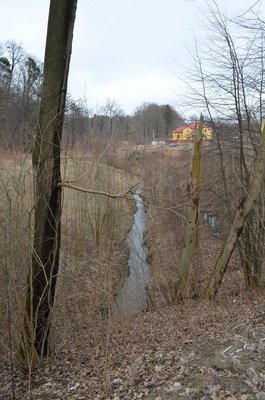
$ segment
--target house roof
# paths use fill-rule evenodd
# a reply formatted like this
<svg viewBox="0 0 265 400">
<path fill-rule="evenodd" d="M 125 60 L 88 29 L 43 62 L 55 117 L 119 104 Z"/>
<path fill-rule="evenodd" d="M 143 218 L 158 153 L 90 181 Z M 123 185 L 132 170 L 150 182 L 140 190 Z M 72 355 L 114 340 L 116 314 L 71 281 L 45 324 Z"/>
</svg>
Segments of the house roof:
<svg viewBox="0 0 265 400">
<path fill-rule="evenodd" d="M 173 130 L 173 132 L 175 132 L 182 133 L 183 131 L 186 127 L 184 126 L 180 126 Z"/>
<path fill-rule="evenodd" d="M 176 133 L 181 133 L 187 128 L 191 129 L 192 132 L 195 133 L 197 127 L 197 123 L 198 122 L 194 121 L 192 123 L 187 126 L 180 126 L 174 129 L 173 132 Z M 208 131 L 212 131 L 212 128 L 209 126 L 204 124 L 203 127 L 204 128 L 206 128 L 210 130 Z"/>
<path fill-rule="evenodd" d="M 189 127 L 192 131 L 196 132 L 195 131 L 197 127 L 197 122 L 192 122 L 192 123 L 188 125 L 188 129 Z"/>
</svg>

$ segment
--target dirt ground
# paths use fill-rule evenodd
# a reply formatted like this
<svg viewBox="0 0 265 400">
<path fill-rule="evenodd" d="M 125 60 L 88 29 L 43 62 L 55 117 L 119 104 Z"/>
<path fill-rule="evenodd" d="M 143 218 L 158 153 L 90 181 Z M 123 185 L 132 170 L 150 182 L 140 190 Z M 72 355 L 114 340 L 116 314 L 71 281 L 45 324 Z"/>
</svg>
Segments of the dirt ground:
<svg viewBox="0 0 265 400">
<path fill-rule="evenodd" d="M 102 337 L 93 343 L 88 334 L 57 352 L 49 361 L 45 362 L 33 373 L 31 385 L 32 399 L 44 400 L 57 399 L 95 400 L 144 399 L 154 400 L 179 399 L 265 399 L 265 300 L 263 295 L 247 293 L 220 299 L 215 304 L 204 301 L 192 301 L 155 311 L 145 312 L 137 316 L 119 320 L 113 320 L 106 324 Z M 14 392 L 17 400 L 28 399 L 28 376 L 20 369 L 15 367 L 13 379 Z M 0 371 L 1 383 L 0 399 L 12 399 L 12 384 L 10 364 L 2 362 Z"/>
</svg>

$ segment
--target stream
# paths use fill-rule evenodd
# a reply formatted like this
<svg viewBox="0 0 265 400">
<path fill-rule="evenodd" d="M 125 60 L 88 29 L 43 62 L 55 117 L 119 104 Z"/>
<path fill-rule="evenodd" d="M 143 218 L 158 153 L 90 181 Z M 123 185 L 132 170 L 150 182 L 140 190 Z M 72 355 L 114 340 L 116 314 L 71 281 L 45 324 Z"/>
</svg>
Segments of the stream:
<svg viewBox="0 0 265 400">
<path fill-rule="evenodd" d="M 208 223 L 208 224 L 212 229 L 215 237 L 219 237 L 220 235 L 220 227 L 221 223 L 219 217 L 216 215 L 211 215 L 204 211 L 203 213 L 202 211 L 203 221 L 204 223 Z"/>
<path fill-rule="evenodd" d="M 150 271 L 148 263 L 146 262 L 147 254 L 147 248 L 144 244 L 144 233 L 146 225 L 147 217 L 146 209 L 141 196 L 141 189 L 138 189 L 134 196 L 137 208 L 137 210 L 134 215 L 133 225 L 126 239 L 130 252 L 129 260 L 128 262 L 129 274 L 123 287 L 119 295 L 116 296 L 114 303 L 113 312 L 114 316 L 126 316 L 135 314 L 147 308 L 147 304 L 146 285 L 150 277 Z"/>
</svg>

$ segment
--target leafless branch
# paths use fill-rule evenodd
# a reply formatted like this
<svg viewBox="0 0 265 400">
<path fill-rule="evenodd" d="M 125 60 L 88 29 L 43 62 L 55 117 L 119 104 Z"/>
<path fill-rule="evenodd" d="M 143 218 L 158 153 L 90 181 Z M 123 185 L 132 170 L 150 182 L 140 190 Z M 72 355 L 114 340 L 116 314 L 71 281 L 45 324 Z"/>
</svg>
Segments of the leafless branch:
<svg viewBox="0 0 265 400">
<path fill-rule="evenodd" d="M 83 188 L 81 187 L 75 186 L 70 183 L 66 182 L 62 182 L 57 185 L 60 187 L 62 187 L 67 188 L 85 193 L 102 195 L 103 196 L 113 198 L 119 198 L 126 197 L 126 195 L 130 193 L 134 193 L 133 190 L 134 189 L 142 183 L 143 178 L 141 176 L 141 178 L 138 182 L 127 189 L 123 192 L 121 192 L 116 194 L 112 194 L 108 192 L 101 191 Z"/>
</svg>

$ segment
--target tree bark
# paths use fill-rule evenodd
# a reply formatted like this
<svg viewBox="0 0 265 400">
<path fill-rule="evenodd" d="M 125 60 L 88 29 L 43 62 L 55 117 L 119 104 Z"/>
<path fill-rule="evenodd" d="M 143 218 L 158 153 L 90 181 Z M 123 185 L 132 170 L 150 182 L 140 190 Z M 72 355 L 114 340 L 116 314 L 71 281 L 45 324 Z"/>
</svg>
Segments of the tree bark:
<svg viewBox="0 0 265 400">
<path fill-rule="evenodd" d="M 216 296 L 224 275 L 238 239 L 244 227 L 244 224 L 246 219 L 253 207 L 257 203 L 262 188 L 265 175 L 265 121 L 263 121 L 260 134 L 260 144 L 255 167 L 250 176 L 249 183 L 247 187 L 246 194 L 240 201 L 228 236 L 221 249 L 215 265 L 215 267 L 207 288 L 207 297 L 213 300 Z"/>
<path fill-rule="evenodd" d="M 45 54 L 43 84 L 38 124 L 34 140 L 32 157 L 35 205 L 34 224 L 34 239 L 32 261 L 29 276 L 29 288 L 27 297 L 26 314 L 27 349 L 36 353 L 42 358 L 47 356 L 49 352 L 49 342 L 51 314 L 54 303 L 59 264 L 60 239 L 61 227 L 61 183 L 60 162 L 61 141 L 63 126 L 68 75 L 70 62 L 74 24 L 77 4 L 77 0 L 50 0 L 50 6 Z"/>
<path fill-rule="evenodd" d="M 239 251 L 241 263 L 244 273 L 246 289 L 251 290 L 256 289 L 261 285 L 262 266 L 264 254 L 264 247 L 263 243 L 264 233 L 264 227 L 263 220 L 264 222 L 263 209 L 263 195 L 260 194 L 256 205 L 248 215 L 245 221 L 243 230 L 240 239 L 237 243 Z"/>
<path fill-rule="evenodd" d="M 190 199 L 188 221 L 184 236 L 184 244 L 182 250 L 180 264 L 178 269 L 177 288 L 177 299 L 184 299 L 187 295 L 188 281 L 190 272 L 190 268 L 195 251 L 197 247 L 199 216 L 200 189 L 201 187 L 201 147 L 203 123 L 203 117 L 201 114 L 198 127 L 195 134 L 193 152 L 190 175 L 191 175 L 191 180 L 188 188 Z"/>
</svg>

